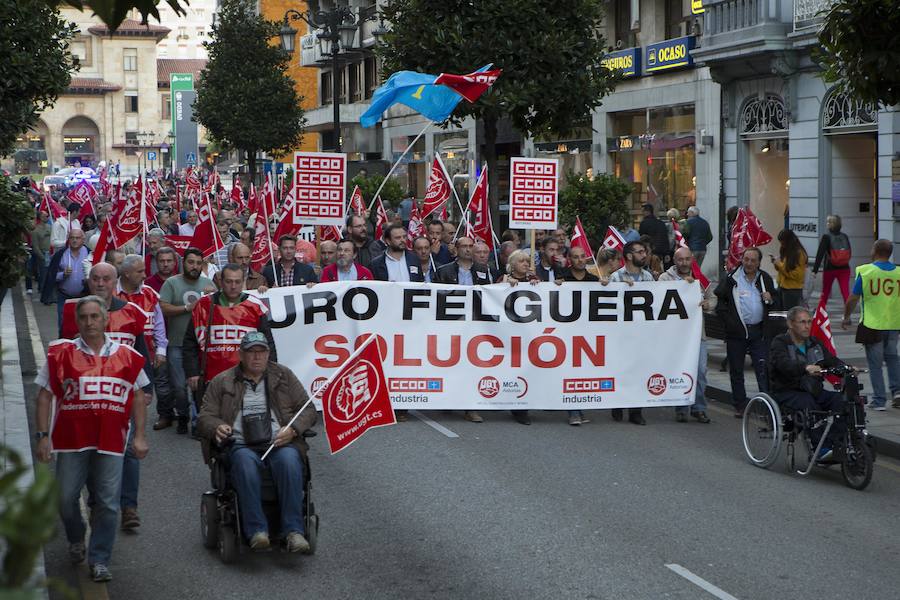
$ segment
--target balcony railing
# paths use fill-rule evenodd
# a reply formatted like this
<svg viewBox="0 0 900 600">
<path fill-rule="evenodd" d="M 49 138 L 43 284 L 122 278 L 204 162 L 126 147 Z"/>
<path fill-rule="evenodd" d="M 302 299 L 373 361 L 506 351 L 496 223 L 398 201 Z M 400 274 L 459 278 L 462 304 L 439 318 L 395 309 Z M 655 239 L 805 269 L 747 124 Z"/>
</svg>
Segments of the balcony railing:
<svg viewBox="0 0 900 600">
<path fill-rule="evenodd" d="M 833 4 L 835 0 L 794 0 L 794 12 L 793 19 L 795 31 L 816 27 L 821 24 L 825 16 Z"/>
<path fill-rule="evenodd" d="M 724 0 L 719 2 L 704 3 L 705 13 L 704 17 L 705 27 L 705 35 L 712 36 L 747 29 L 775 19 L 778 15 L 770 15 L 770 0 Z"/>
</svg>

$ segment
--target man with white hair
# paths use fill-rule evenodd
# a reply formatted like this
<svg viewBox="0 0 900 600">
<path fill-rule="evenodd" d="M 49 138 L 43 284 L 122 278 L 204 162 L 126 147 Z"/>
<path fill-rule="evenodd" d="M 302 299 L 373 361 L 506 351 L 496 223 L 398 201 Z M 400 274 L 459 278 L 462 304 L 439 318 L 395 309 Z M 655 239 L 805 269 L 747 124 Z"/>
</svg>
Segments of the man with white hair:
<svg viewBox="0 0 900 600">
<path fill-rule="evenodd" d="M 147 251 L 145 258 L 146 275 L 154 275 L 158 270 L 156 259 L 156 254 L 158 250 L 166 245 L 165 232 L 159 228 L 153 228 L 148 233 L 146 239 L 148 253 Z"/>
<path fill-rule="evenodd" d="M 708 244 L 712 241 L 713 237 L 709 223 L 701 217 L 699 209 L 695 206 L 690 206 L 687 210 L 687 219 L 683 228 L 682 233 L 689 248 L 698 264 L 702 266 Z"/>
</svg>

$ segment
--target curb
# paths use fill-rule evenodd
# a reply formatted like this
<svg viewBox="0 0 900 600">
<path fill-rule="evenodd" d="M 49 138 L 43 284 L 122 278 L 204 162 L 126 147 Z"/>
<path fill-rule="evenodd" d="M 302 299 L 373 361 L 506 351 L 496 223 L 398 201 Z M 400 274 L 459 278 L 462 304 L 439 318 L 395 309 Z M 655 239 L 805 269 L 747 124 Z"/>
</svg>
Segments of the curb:
<svg viewBox="0 0 900 600">
<path fill-rule="evenodd" d="M 871 434 L 875 441 L 877 454 L 900 460 L 900 443 L 879 436 L 874 434 Z M 706 397 L 732 406 L 732 394 L 726 390 L 708 385 L 705 391 Z"/>
<path fill-rule="evenodd" d="M 3 443 L 19 453 L 25 465 L 31 467 L 30 476 L 19 482 L 19 486 L 29 486 L 33 481 L 33 460 L 26 399 L 19 350 L 18 335 L 13 295 L 21 291 L 16 288 L 9 288 L 0 307 L 0 338 L 2 342 L 2 389 L 0 395 L 0 433 Z M 43 551 L 37 557 L 31 581 L 38 582 L 46 581 L 46 575 Z M 45 586 L 35 590 L 36 597 L 49 598 L 49 593 Z"/>
</svg>

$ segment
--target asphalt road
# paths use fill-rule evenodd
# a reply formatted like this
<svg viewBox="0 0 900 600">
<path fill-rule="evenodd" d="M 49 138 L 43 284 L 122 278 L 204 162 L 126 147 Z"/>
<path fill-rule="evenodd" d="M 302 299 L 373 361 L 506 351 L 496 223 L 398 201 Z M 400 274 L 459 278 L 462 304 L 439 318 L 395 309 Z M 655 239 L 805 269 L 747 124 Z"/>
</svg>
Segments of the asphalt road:
<svg viewBox="0 0 900 600">
<path fill-rule="evenodd" d="M 537 412 L 532 427 L 519 426 L 505 413 L 487 413 L 484 424 L 465 423 L 460 413 L 429 413 L 430 417 L 459 436 L 452 439 L 419 419 L 374 431 L 337 456 L 330 456 L 323 436 L 312 439 L 313 494 L 322 519 L 316 556 L 244 555 L 238 565 L 227 566 L 200 544 L 198 502 L 209 481 L 197 442 L 168 430 L 150 433 L 151 452 L 143 464 L 140 505 L 143 524 L 137 535 L 119 535 L 111 567 L 115 579 L 106 587 L 110 598 L 131 600 L 173 598 L 485 598 L 692 599 L 696 598 L 889 599 L 900 597 L 900 573 L 895 562 L 900 550 L 900 465 L 880 460 L 871 487 L 860 493 L 844 486 L 838 470 L 817 470 L 807 478 L 791 475 L 782 461 L 768 471 L 752 467 L 742 455 L 739 422 L 724 411 L 712 410 L 713 424 L 677 424 L 670 409 L 645 410 L 648 427 L 613 422 L 605 412 L 588 412 L 593 422 L 578 428 L 567 426 L 564 413 Z M 65 561 L 65 542 L 61 534 L 46 548 L 47 573 L 96 598 L 101 591 Z M 52 329 L 55 309 L 35 305 L 45 342 Z"/>
</svg>

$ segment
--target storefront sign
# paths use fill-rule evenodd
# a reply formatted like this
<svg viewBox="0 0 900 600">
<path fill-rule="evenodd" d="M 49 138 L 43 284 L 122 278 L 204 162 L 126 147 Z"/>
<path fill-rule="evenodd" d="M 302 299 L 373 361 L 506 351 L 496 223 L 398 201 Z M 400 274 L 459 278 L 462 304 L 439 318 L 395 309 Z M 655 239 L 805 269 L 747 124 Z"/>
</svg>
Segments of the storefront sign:
<svg viewBox="0 0 900 600">
<path fill-rule="evenodd" d="M 601 60 L 601 64 L 606 68 L 612 71 L 618 71 L 625 78 L 639 77 L 641 74 L 641 52 L 640 48 L 631 48 L 609 53 Z"/>
<path fill-rule="evenodd" d="M 608 152 L 627 152 L 641 150 L 643 147 L 641 136 L 620 136 L 613 138 L 608 138 L 607 143 Z"/>
<path fill-rule="evenodd" d="M 805 222 L 796 222 L 791 218 L 790 226 L 790 230 L 799 233 L 817 233 L 818 223 L 816 220 L 813 220 Z"/>
<path fill-rule="evenodd" d="M 178 170 L 196 165 L 198 150 L 198 124 L 193 119 L 193 104 L 196 98 L 193 74 L 189 73 L 172 73 L 170 78 L 172 131 L 175 137 L 173 154 L 174 168 Z"/>
<path fill-rule="evenodd" d="M 279 353 L 279 362 L 291 369 L 312 394 L 349 358 L 355 346 L 374 333 L 382 355 L 392 403 L 396 409 L 575 409 L 688 405 L 693 404 L 702 317 L 699 286 L 681 281 L 590 286 L 544 283 L 537 285 L 466 287 L 433 284 L 354 281 L 269 289 L 262 297 L 270 308 L 272 331 Z"/>
<path fill-rule="evenodd" d="M 294 157 L 294 182 L 295 186 L 294 223 L 317 225 L 331 225 L 340 226 L 344 224 L 344 210 L 346 190 L 346 154 L 315 152 L 311 153 L 297 152 Z"/>
<path fill-rule="evenodd" d="M 510 227 L 528 229 L 553 229 L 557 228 L 558 196 L 558 159 L 545 159 L 514 157 L 511 160 L 510 205 Z"/>
<path fill-rule="evenodd" d="M 701 14 L 705 12 L 703 5 L 703 0 L 691 0 L 691 8 L 692 14 Z"/>
<path fill-rule="evenodd" d="M 690 52 L 694 48 L 695 38 L 691 36 L 668 40 L 651 45 L 646 48 L 646 63 L 645 72 L 649 74 L 661 71 L 692 66 L 694 62 Z"/>
</svg>

